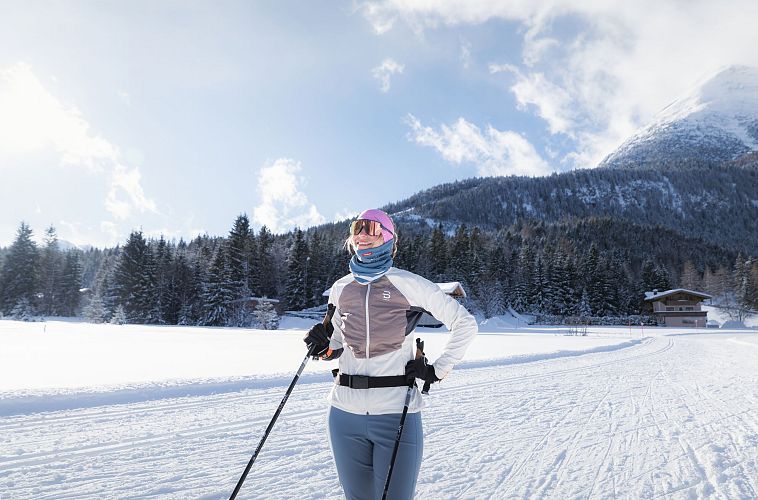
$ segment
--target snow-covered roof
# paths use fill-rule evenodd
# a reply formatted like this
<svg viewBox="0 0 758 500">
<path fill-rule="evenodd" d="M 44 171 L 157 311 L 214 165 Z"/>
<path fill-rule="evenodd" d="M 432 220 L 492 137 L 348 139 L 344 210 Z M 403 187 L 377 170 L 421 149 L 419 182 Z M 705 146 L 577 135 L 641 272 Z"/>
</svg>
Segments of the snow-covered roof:
<svg viewBox="0 0 758 500">
<path fill-rule="evenodd" d="M 657 300 L 663 297 L 682 292 L 700 297 L 704 299 L 710 299 L 713 297 L 705 293 L 681 288 L 678 288 L 655 293 L 655 291 L 645 292 L 645 301 L 653 300 Z"/>
<path fill-rule="evenodd" d="M 277 303 L 281 302 L 277 299 L 273 299 L 265 297 L 261 297 L 249 296 L 250 297 L 245 297 L 238 299 L 233 300 L 229 303 L 247 302 L 250 301 L 263 302 Z"/>
<path fill-rule="evenodd" d="M 437 286 L 445 293 L 454 297 L 461 297 L 465 298 L 467 295 L 460 282 L 455 281 L 455 282 L 436 283 Z M 326 289 L 321 296 L 328 297 L 330 294 L 330 289 Z"/>
<path fill-rule="evenodd" d="M 461 282 L 454 281 L 456 282 L 436 283 L 439 288 L 445 293 L 452 296 L 457 297 L 466 297 L 465 291 L 460 283 Z"/>
</svg>

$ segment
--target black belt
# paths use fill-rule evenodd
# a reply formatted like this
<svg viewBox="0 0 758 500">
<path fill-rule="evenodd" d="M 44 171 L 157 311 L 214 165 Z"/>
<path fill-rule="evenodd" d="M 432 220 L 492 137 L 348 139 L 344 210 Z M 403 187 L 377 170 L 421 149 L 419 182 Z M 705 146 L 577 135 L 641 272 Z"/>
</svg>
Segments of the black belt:
<svg viewBox="0 0 758 500">
<path fill-rule="evenodd" d="M 339 385 L 357 389 L 383 388 L 392 387 L 409 386 L 409 382 L 405 375 L 387 376 L 378 376 L 374 377 L 358 375 L 349 375 L 340 373 L 339 376 Z"/>
</svg>

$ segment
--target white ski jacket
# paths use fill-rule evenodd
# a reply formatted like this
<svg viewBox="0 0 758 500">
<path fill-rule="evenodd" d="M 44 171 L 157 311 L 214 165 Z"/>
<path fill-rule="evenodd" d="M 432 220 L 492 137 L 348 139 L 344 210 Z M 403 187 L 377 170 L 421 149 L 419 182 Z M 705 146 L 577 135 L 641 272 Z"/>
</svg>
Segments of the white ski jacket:
<svg viewBox="0 0 758 500">
<path fill-rule="evenodd" d="M 404 375 L 407 362 L 415 358 L 416 350 L 413 330 L 424 312 L 428 312 L 450 329 L 450 337 L 441 355 L 432 362 L 437 377 L 441 379 L 450 373 L 454 365 L 461 360 L 468 346 L 473 340 L 478 330 L 475 319 L 464 307 L 433 283 L 418 275 L 392 267 L 385 275 L 368 284 L 359 284 L 350 274 L 335 282 L 330 291 L 329 303 L 337 307 L 332 322 L 334 330 L 330 343 L 330 350 L 339 357 L 339 372 L 346 375 L 381 376 Z M 402 413 L 407 387 L 357 389 L 335 384 L 328 398 L 331 405 L 345 411 L 358 414 L 377 414 Z M 417 387 L 413 392 L 408 412 L 418 412 L 424 406 L 420 392 Z"/>
</svg>

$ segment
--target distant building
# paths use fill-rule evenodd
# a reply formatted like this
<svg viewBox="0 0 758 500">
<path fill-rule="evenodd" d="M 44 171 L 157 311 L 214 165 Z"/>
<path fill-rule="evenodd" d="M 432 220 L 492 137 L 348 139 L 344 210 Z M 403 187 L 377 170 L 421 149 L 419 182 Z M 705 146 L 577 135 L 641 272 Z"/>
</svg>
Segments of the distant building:
<svg viewBox="0 0 758 500">
<path fill-rule="evenodd" d="M 254 310 L 259 303 L 263 302 L 267 302 L 271 303 L 274 309 L 280 315 L 284 313 L 283 304 L 278 300 L 265 297 L 260 297 L 250 296 L 230 301 L 232 302 L 228 303 L 236 306 L 241 306 L 249 309 L 250 310 Z"/>
<path fill-rule="evenodd" d="M 435 283 L 443 292 L 452 297 L 458 299 L 466 298 L 466 293 L 461 284 L 457 281 L 455 282 Z M 438 328 L 444 325 L 441 322 L 425 311 L 417 325 L 417 326 Z M 323 296 L 328 297 L 330 294 L 330 289 L 328 289 L 323 292 Z"/>
<path fill-rule="evenodd" d="M 645 292 L 645 301 L 652 305 L 654 315 L 659 325 L 670 327 L 705 327 L 707 323 L 707 311 L 701 310 L 701 302 L 713 298 L 709 294 L 680 288 L 660 292 L 656 289 L 651 292 Z"/>
</svg>

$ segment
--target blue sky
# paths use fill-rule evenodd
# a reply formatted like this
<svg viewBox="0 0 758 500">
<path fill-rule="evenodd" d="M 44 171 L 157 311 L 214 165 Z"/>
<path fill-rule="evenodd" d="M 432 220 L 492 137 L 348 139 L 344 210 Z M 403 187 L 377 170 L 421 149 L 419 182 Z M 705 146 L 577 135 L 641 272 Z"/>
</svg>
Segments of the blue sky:
<svg viewBox="0 0 758 500">
<path fill-rule="evenodd" d="M 148 235 L 190 238 L 199 233 L 225 235 L 237 214 L 248 213 L 257 229 L 264 223 L 277 232 L 347 217 L 363 209 L 396 201 L 436 184 L 481 175 L 540 175 L 593 166 L 635 130 L 699 80 L 729 64 L 757 64 L 752 21 L 758 12 L 755 1 L 710 2 L 502 1 L 479 0 L 438 2 L 278 1 L 70 1 L 0 1 L 0 246 L 11 243 L 20 220 L 28 221 L 39 236 L 52 223 L 61 238 L 77 244 L 112 245 L 124 241 L 131 229 L 142 228 Z"/>
</svg>

